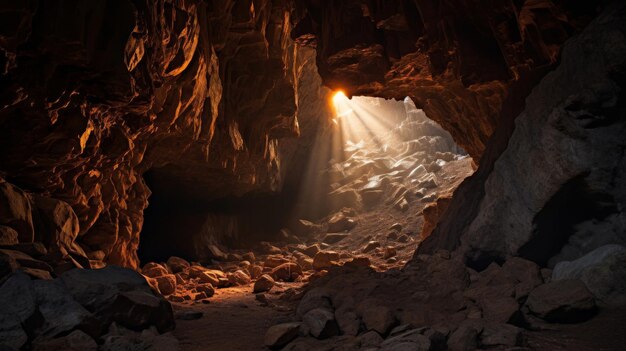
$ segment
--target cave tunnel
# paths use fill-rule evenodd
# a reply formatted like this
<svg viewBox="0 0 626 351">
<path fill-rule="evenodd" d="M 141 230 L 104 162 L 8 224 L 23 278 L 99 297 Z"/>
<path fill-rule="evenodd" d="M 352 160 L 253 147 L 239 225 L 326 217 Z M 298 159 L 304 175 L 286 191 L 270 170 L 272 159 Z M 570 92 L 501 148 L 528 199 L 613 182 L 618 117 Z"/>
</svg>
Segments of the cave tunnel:
<svg viewBox="0 0 626 351">
<path fill-rule="evenodd" d="M 626 5 L 623 1 L 523 0 L 483 3 L 466 1 L 154 0 L 43 1 L 0 2 L 0 350 L 71 351 L 157 350 L 162 351 L 247 350 L 622 350 L 626 342 L 626 138 Z"/>
</svg>

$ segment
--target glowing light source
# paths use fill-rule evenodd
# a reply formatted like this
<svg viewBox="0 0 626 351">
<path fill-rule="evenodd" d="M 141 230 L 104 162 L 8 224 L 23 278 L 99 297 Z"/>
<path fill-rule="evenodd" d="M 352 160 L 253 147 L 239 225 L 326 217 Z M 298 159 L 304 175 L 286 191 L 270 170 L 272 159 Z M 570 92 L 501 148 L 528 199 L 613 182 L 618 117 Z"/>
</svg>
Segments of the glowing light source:
<svg viewBox="0 0 626 351">
<path fill-rule="evenodd" d="M 345 99 L 347 99 L 347 98 L 344 92 L 340 90 L 333 95 L 333 103 L 336 105 Z"/>
</svg>

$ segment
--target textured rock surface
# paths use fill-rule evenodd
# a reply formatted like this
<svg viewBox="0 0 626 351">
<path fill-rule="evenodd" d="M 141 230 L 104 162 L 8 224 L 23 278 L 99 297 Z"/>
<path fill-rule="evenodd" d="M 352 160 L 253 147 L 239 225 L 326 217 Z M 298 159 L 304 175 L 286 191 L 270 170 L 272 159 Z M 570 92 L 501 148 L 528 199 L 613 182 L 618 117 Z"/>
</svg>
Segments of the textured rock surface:
<svg viewBox="0 0 626 351">
<path fill-rule="evenodd" d="M 463 250 L 476 267 L 482 269 L 490 262 L 518 254 L 543 265 L 553 265 L 560 260 L 577 258 L 602 245 L 612 243 L 624 243 L 622 214 L 616 204 L 622 202 L 625 192 L 621 182 L 611 181 L 623 175 L 625 165 L 620 151 L 624 146 L 623 96 L 624 44 L 623 7 L 611 6 L 578 36 L 567 42 L 564 47 L 559 67 L 544 78 L 526 101 L 526 110 L 516 118 L 515 128 L 507 147 L 489 173 L 483 162 L 473 180 L 485 176 L 484 198 L 473 196 L 480 193 L 480 187 L 470 181 L 460 187 L 445 217 L 420 252 L 427 252 L 435 247 L 456 248 L 461 240 Z M 463 209 L 460 204 L 481 202 L 476 211 Z"/>
<path fill-rule="evenodd" d="M 450 132 L 458 143 L 476 159 L 481 155 L 496 124 L 511 81 L 516 80 L 539 67 L 553 63 L 557 58 L 560 45 L 569 37 L 578 14 L 567 8 L 558 7 L 552 1 L 504 2 L 486 8 L 473 1 L 458 0 L 446 2 L 430 2 L 424 1 L 383 3 L 360 0 L 351 0 L 338 3 L 309 1 L 300 6 L 301 17 L 292 35 L 296 36 L 315 35 L 320 73 L 326 85 L 345 90 L 347 95 L 369 95 L 400 99 L 408 96 L 432 118 Z"/>
<path fill-rule="evenodd" d="M 102 1 L 71 4 L 72 11 L 67 11 L 65 2 L 32 2 L 0 6 L 4 24 L 0 35 L 0 175 L 26 191 L 70 205 L 78 221 L 58 228 L 67 234 L 56 244 L 69 244 L 88 252 L 103 252 L 105 262 L 134 267 L 139 263 L 136 253 L 149 191 L 142 177 L 143 173 L 156 167 L 155 182 L 167 190 L 169 179 L 177 178 L 175 192 L 214 198 L 244 194 L 253 191 L 276 191 L 282 186 L 289 152 L 281 165 L 278 138 L 298 135 L 297 103 L 298 79 L 304 74 L 303 65 L 313 65 L 312 54 L 300 58 L 290 38 L 292 6 L 286 1 L 262 1 L 246 5 L 229 1 L 217 4 L 195 1 Z M 33 232 L 29 203 L 12 196 L 11 207 L 2 206 L 0 224 L 11 224 L 19 233 L 21 242 L 32 242 Z M 311 99 L 319 99 L 319 83 L 316 87 L 300 89 Z M 1 199 L 13 188 L 3 182 Z M 304 113 L 317 118 L 324 114 L 323 110 Z M 74 237 L 77 243 L 65 242 Z"/>
</svg>

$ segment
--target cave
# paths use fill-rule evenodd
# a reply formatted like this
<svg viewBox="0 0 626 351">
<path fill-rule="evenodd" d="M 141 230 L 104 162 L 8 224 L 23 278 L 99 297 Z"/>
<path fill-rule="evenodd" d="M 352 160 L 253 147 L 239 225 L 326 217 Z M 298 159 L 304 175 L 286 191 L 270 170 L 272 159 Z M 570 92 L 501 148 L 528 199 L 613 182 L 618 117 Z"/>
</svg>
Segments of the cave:
<svg viewBox="0 0 626 351">
<path fill-rule="evenodd" d="M 155 0 L 42 1 L 0 2 L 0 350 L 152 350 L 157 351 L 246 350 L 621 350 L 626 342 L 626 138 L 626 4 L 620 1 L 520 0 L 485 4 L 467 1 Z"/>
</svg>

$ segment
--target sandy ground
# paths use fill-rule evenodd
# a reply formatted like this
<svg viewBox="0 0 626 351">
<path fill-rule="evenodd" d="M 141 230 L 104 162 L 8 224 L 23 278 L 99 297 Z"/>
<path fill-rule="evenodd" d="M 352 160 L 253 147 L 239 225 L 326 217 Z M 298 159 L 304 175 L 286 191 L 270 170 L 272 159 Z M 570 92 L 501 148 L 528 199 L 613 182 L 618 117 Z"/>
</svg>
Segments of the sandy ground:
<svg viewBox="0 0 626 351">
<path fill-rule="evenodd" d="M 264 346 L 264 335 L 269 327 L 278 323 L 291 321 L 296 303 L 279 297 L 290 295 L 283 292 L 287 289 L 301 287 L 303 284 L 293 283 L 280 283 L 284 288 L 275 288 L 266 295 L 273 306 L 262 306 L 252 292 L 252 284 L 230 288 L 218 289 L 208 304 L 196 304 L 192 305 L 173 303 L 174 310 L 176 314 L 186 311 L 200 311 L 204 315 L 198 320 L 177 320 L 174 335 L 179 339 L 181 351 L 206 351 L 210 350 L 221 351 L 240 351 L 268 350 Z"/>
</svg>

